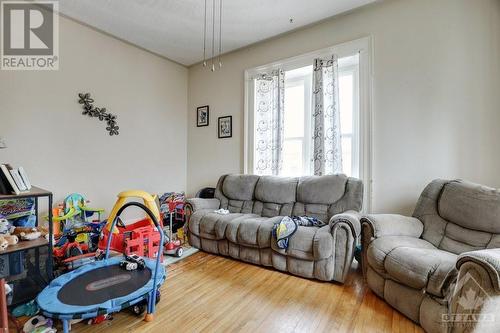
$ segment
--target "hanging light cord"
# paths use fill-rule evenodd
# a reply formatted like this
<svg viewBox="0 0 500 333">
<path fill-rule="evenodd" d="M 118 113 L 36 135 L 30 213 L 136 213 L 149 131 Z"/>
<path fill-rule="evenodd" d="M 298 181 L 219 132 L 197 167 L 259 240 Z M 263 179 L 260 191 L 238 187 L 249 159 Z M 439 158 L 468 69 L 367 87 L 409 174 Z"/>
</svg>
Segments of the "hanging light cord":
<svg viewBox="0 0 500 333">
<path fill-rule="evenodd" d="M 218 58 L 219 68 L 223 67 L 222 66 L 221 56 L 222 50 L 222 0 L 218 0 L 220 1 L 219 6 L 219 43 Z"/>
<path fill-rule="evenodd" d="M 211 61 L 212 63 L 211 70 L 214 71 L 215 71 L 214 59 L 215 53 L 215 7 L 216 9 L 215 2 L 217 0 L 212 0 L 212 42 L 212 57 Z"/>
<path fill-rule="evenodd" d="M 203 40 L 203 66 L 206 66 L 206 32 L 207 14 L 207 0 L 205 0 L 204 3 L 204 21 Z"/>
</svg>

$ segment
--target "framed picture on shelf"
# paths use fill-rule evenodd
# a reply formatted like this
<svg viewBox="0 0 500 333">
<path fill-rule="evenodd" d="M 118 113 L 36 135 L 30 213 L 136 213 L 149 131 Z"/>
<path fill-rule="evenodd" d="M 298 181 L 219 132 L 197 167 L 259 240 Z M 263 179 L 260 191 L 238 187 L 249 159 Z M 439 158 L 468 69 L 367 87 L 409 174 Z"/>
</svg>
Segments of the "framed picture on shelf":
<svg viewBox="0 0 500 333">
<path fill-rule="evenodd" d="M 218 120 L 218 138 L 228 138 L 232 137 L 232 116 L 225 116 L 223 117 L 219 117 Z"/>
<path fill-rule="evenodd" d="M 209 124 L 209 106 L 207 105 L 203 106 L 201 106 L 197 108 L 197 127 L 201 127 L 208 126 Z"/>
</svg>

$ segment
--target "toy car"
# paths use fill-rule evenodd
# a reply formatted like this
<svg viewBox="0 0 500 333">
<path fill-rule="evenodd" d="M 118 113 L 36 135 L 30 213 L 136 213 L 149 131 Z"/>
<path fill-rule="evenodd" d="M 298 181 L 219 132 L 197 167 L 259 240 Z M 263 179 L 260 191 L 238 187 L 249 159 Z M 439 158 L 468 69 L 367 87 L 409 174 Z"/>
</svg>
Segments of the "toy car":
<svg viewBox="0 0 500 333">
<path fill-rule="evenodd" d="M 127 255 L 125 256 L 125 260 L 132 263 L 135 263 L 140 270 L 142 270 L 144 269 L 146 264 L 145 263 L 144 259 L 134 254 L 130 254 L 132 255 Z"/>
<path fill-rule="evenodd" d="M 137 263 L 133 262 L 129 262 L 129 261 L 124 260 L 120 262 L 119 266 L 124 269 L 128 271 L 136 270 L 138 267 Z"/>
</svg>

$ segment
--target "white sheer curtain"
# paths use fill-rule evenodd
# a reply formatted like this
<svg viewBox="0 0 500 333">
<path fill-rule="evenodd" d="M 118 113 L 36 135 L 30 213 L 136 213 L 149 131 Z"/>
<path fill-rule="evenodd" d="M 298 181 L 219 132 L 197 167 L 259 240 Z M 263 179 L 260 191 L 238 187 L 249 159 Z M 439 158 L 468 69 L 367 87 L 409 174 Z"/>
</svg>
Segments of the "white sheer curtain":
<svg viewBox="0 0 500 333">
<path fill-rule="evenodd" d="M 284 71 L 277 70 L 270 73 L 261 75 L 255 79 L 255 125 L 254 158 L 254 173 L 260 175 L 279 175 L 282 165 L 283 135 L 284 137 Z"/>
<path fill-rule="evenodd" d="M 313 170 L 315 175 L 322 175 L 338 173 L 342 173 L 342 160 L 339 101 L 338 84 L 338 67 L 337 56 L 334 55 L 326 59 L 315 59 L 313 69 L 313 155 L 312 159 L 313 165 Z"/>
</svg>

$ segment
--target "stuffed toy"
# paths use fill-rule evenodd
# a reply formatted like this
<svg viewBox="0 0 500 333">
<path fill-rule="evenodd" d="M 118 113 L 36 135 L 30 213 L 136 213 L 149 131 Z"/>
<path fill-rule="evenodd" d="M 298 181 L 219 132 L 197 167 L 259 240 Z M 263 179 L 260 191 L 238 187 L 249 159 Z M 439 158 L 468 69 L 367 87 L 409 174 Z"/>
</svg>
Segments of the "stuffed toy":
<svg viewBox="0 0 500 333">
<path fill-rule="evenodd" d="M 19 242 L 19 238 L 15 235 L 0 235 L 0 240 L 4 240 L 7 241 L 9 247 L 10 246 L 17 244 Z"/>
<path fill-rule="evenodd" d="M 33 240 L 38 238 L 41 237 L 42 233 L 36 228 L 35 227 L 31 228 L 23 227 L 15 227 L 15 228 L 12 233 L 12 234 L 17 236 L 22 240 Z"/>
<path fill-rule="evenodd" d="M 0 237 L 0 251 L 5 251 L 7 248 L 9 244 L 7 240 L 4 239 L 6 238 Z"/>
<path fill-rule="evenodd" d="M 0 215 L 0 234 L 8 234 L 12 232 L 15 227 L 12 226 L 7 219 L 3 218 L 4 217 Z"/>
</svg>

